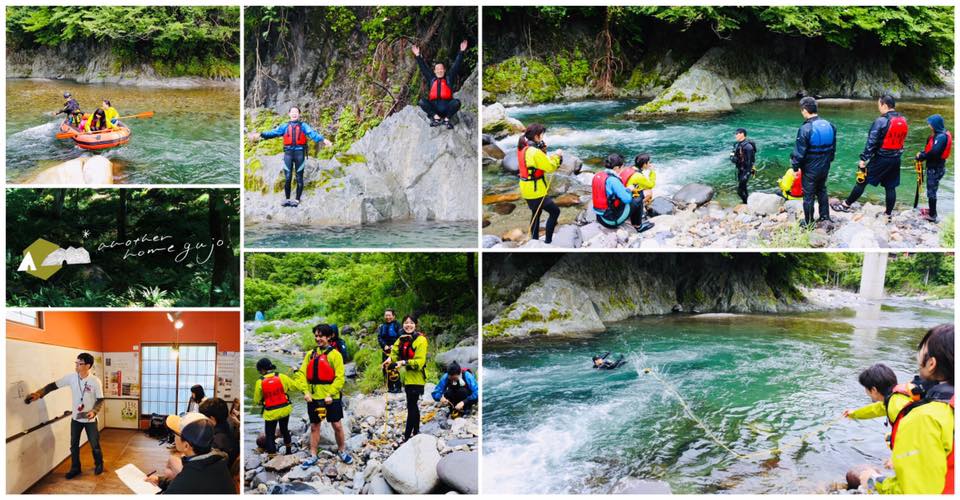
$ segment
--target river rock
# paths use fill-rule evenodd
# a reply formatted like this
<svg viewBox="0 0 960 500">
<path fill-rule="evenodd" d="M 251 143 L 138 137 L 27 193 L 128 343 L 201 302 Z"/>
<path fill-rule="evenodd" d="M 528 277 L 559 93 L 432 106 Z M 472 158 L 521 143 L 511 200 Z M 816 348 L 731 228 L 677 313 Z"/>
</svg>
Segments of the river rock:
<svg viewBox="0 0 960 500">
<path fill-rule="evenodd" d="M 508 202 L 514 202 L 519 200 L 520 196 L 519 192 L 511 192 L 508 193 L 485 195 L 482 200 L 483 204 L 486 205 L 496 204 Z"/>
<path fill-rule="evenodd" d="M 554 233 L 551 245 L 552 247 L 571 248 L 579 248 L 583 242 L 580 227 L 571 224 L 570 224 L 557 227 Z"/>
<path fill-rule="evenodd" d="M 318 490 L 308 483 L 300 482 L 291 482 L 289 483 L 283 483 L 275 485 L 270 491 L 270 494 L 277 495 L 318 495 Z"/>
<path fill-rule="evenodd" d="M 454 452 L 443 457 L 437 465 L 437 474 L 442 482 L 459 493 L 466 494 L 478 494 L 478 452 L 473 452 Z"/>
<path fill-rule="evenodd" d="M 279 477 L 276 473 L 268 471 L 262 471 L 256 473 L 250 481 L 251 487 L 256 488 L 261 484 L 267 484 L 278 481 Z"/>
<path fill-rule="evenodd" d="M 391 495 L 396 493 L 390 485 L 382 475 L 378 474 L 372 478 L 369 484 L 369 493 L 373 495 Z"/>
<path fill-rule="evenodd" d="M 557 172 L 565 174 L 580 174 L 583 164 L 582 160 L 580 158 L 569 153 L 564 153 L 562 159 L 562 161 L 557 171 Z"/>
<path fill-rule="evenodd" d="M 518 134 L 524 130 L 524 126 L 519 120 L 509 117 L 504 106 L 498 102 L 484 107 L 481 114 L 482 120 L 482 133 L 491 134 L 498 140 L 513 134 Z"/>
<path fill-rule="evenodd" d="M 301 458 L 297 455 L 278 455 L 266 463 L 264 466 L 266 470 L 271 471 L 283 472 L 300 463 Z"/>
<path fill-rule="evenodd" d="M 668 197 L 658 196 L 652 200 L 648 210 L 651 217 L 662 215 L 669 215 L 674 213 L 675 207 L 673 203 Z"/>
<path fill-rule="evenodd" d="M 495 139 L 492 135 L 488 134 L 481 134 L 482 141 L 482 145 L 484 146 L 492 144 L 496 144 L 496 140 Z"/>
<path fill-rule="evenodd" d="M 373 417 L 377 419 L 382 418 L 385 412 L 383 399 L 375 397 L 358 397 L 352 401 L 350 408 L 353 415 L 360 419 L 364 419 L 368 417 Z"/>
<path fill-rule="evenodd" d="M 566 193 L 558 196 L 554 199 L 555 204 L 560 207 L 568 207 L 580 205 L 581 201 L 579 195 L 572 193 Z"/>
<path fill-rule="evenodd" d="M 492 208 L 494 212 L 500 215 L 508 215 L 513 212 L 516 208 L 516 204 L 507 202 L 503 203 L 499 203 L 495 204 Z"/>
<path fill-rule="evenodd" d="M 503 241 L 497 236 L 493 235 L 483 235 L 483 248 L 491 248 L 496 245 Z"/>
<path fill-rule="evenodd" d="M 498 160 L 502 160 L 506 154 L 495 144 L 483 145 L 482 150 L 484 157 L 492 158 Z"/>
<path fill-rule="evenodd" d="M 357 375 L 356 363 L 352 362 L 344 364 L 344 376 L 347 378 L 355 378 Z"/>
<path fill-rule="evenodd" d="M 435 360 L 444 370 L 453 362 L 457 362 L 462 368 L 469 368 L 476 371 L 478 358 L 478 350 L 476 346 L 467 346 L 463 347 L 457 347 L 445 352 L 436 355 Z"/>
<path fill-rule="evenodd" d="M 326 447 L 328 448 L 337 446 L 334 432 L 332 426 L 328 425 L 321 425 L 320 442 L 321 447 Z M 351 424 L 352 420 L 351 413 L 345 409 L 342 421 L 345 437 L 348 440 L 351 436 Z"/>
<path fill-rule="evenodd" d="M 748 207 L 751 213 L 759 215 L 774 215 L 779 213 L 780 209 L 784 202 L 784 198 L 774 194 L 755 192 L 748 195 Z"/>
<path fill-rule="evenodd" d="M 501 162 L 501 170 L 507 173 L 514 174 L 518 174 L 519 170 L 519 162 L 516 149 L 512 148 L 505 152 L 505 155 Z"/>
<path fill-rule="evenodd" d="M 684 186 L 672 196 L 673 201 L 683 206 L 694 204 L 698 207 L 703 205 L 711 201 L 714 195 L 714 188 L 702 184 L 692 183 Z"/>
<path fill-rule="evenodd" d="M 420 434 L 413 437 L 398 448 L 382 465 L 383 476 L 392 489 L 401 494 L 427 494 L 436 488 L 439 482 L 439 477 L 437 473 L 437 465 L 440 461 L 440 456 L 437 450 L 437 438 L 428 435 Z"/>
<path fill-rule="evenodd" d="M 663 481 L 639 479 L 631 477 L 624 477 L 617 481 L 610 490 L 609 494 L 669 495 L 673 493 L 669 484 Z"/>
<path fill-rule="evenodd" d="M 114 183 L 113 165 L 105 156 L 96 155 L 79 157 L 45 169 L 27 182 L 31 184 L 46 185 L 66 185 L 70 186 L 91 185 L 108 185 Z"/>
<path fill-rule="evenodd" d="M 592 181 L 595 174 L 591 172 L 581 172 L 576 175 L 576 180 L 582 184 L 588 186 L 592 186 Z"/>
<path fill-rule="evenodd" d="M 300 467 L 295 467 L 283 476 L 283 481 L 287 482 L 298 481 L 307 481 L 312 477 L 321 473 L 321 469 L 316 466 L 307 469 L 303 469 Z"/>
</svg>

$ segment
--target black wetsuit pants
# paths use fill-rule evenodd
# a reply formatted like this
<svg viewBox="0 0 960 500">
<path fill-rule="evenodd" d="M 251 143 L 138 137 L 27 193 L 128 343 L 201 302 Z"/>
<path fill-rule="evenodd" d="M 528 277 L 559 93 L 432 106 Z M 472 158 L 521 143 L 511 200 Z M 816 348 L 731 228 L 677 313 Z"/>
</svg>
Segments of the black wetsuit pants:
<svg viewBox="0 0 960 500">
<path fill-rule="evenodd" d="M 415 435 L 419 434 L 420 415 L 419 406 L 419 400 L 424 393 L 424 385 L 408 385 L 405 386 L 405 391 L 407 398 L 407 412 L 406 425 L 404 433 L 404 441 Z"/>
<path fill-rule="evenodd" d="M 291 181 L 295 172 L 297 183 L 296 200 L 300 201 L 302 195 L 304 184 L 305 150 L 302 149 L 298 150 L 288 150 L 284 151 L 284 171 L 285 177 L 284 190 L 286 199 L 290 199 L 291 189 Z"/>
<path fill-rule="evenodd" d="M 896 201 L 896 187 L 884 187 L 885 191 L 885 211 L 886 215 L 891 215 Z M 863 194 L 868 183 L 856 183 L 850 195 L 846 201 L 847 205 L 850 205 L 858 200 Z"/>
<path fill-rule="evenodd" d="M 265 421 L 265 451 L 268 453 L 277 453 L 276 442 L 276 432 L 278 424 L 286 450 L 286 454 L 291 454 L 291 445 L 292 439 L 291 434 L 288 428 L 289 419 L 289 415 L 273 421 Z"/>
<path fill-rule="evenodd" d="M 829 198 L 826 186 L 829 170 L 809 170 L 803 170 L 801 179 L 803 192 L 803 203 L 804 219 L 807 224 L 813 221 L 814 202 L 816 201 L 819 206 L 819 218 L 823 220 L 829 217 Z"/>
<path fill-rule="evenodd" d="M 433 100 L 432 101 L 421 97 L 419 104 L 420 108 L 428 115 L 428 118 L 433 119 L 435 115 L 439 115 L 441 119 L 446 118 L 451 118 L 459 111 L 461 104 L 458 99 L 442 100 L 443 99 Z"/>
<path fill-rule="evenodd" d="M 532 213 L 532 222 L 528 229 L 532 228 L 532 239 L 539 239 L 539 231 L 541 215 L 543 211 L 547 212 L 548 216 L 546 224 L 545 242 L 549 244 L 552 240 L 553 235 L 560 213 L 560 209 L 551 197 L 544 198 L 526 199 L 528 206 Z"/>
<path fill-rule="evenodd" d="M 748 201 L 748 197 L 747 184 L 752 172 L 752 168 L 743 168 L 737 167 L 737 182 L 738 180 L 737 194 L 745 205 Z"/>
</svg>

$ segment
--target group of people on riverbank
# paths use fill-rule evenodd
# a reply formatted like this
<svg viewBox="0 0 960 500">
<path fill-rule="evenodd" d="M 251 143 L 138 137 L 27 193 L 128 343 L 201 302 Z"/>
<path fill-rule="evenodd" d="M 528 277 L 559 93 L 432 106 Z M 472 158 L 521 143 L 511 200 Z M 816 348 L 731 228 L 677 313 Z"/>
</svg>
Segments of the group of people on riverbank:
<svg viewBox="0 0 960 500">
<path fill-rule="evenodd" d="M 64 92 L 63 96 L 66 100 L 62 109 L 55 114 L 64 114 L 68 122 L 71 126 L 87 133 L 105 130 L 112 130 L 118 128 L 119 118 L 119 113 L 112 105 L 108 99 L 103 99 L 101 105 L 91 114 L 84 114 L 80 105 L 70 92 Z"/>
<path fill-rule="evenodd" d="M 911 382 L 899 383 L 893 370 L 883 364 L 876 364 L 859 373 L 859 381 L 873 402 L 863 407 L 842 412 L 844 417 L 854 419 L 885 418 L 891 427 L 891 432 L 885 437 L 892 455 L 883 468 L 871 466 L 858 466 L 847 473 L 847 488 L 864 490 L 869 493 L 894 494 L 954 494 L 954 374 L 954 324 L 944 324 L 930 329 L 919 343 L 917 355 L 918 373 Z"/>
<path fill-rule="evenodd" d="M 254 386 L 253 405 L 262 407 L 265 424 L 265 437 L 260 445 L 267 453 L 276 454 L 276 435 L 278 428 L 288 454 L 292 453 L 292 438 L 289 428 L 289 419 L 292 412 L 292 399 L 299 391 L 307 404 L 307 416 L 310 423 L 310 457 L 300 464 L 304 470 L 317 464 L 321 425 L 324 420 L 331 425 L 336 440 L 338 457 L 345 463 L 352 463 L 353 459 L 346 449 L 346 438 L 342 423 L 344 415 L 343 392 L 346 380 L 345 373 L 346 344 L 340 336 L 339 329 L 333 324 L 317 324 L 313 329 L 316 347 L 306 354 L 299 369 L 294 372 L 292 377 L 278 371 L 275 365 L 267 358 L 260 359 L 256 367 L 261 376 Z M 398 322 L 393 308 L 384 311 L 384 323 L 377 328 L 377 339 L 382 355 L 381 369 L 385 380 L 386 390 L 391 393 L 406 392 L 407 411 L 403 442 L 419 433 L 421 419 L 419 405 L 427 380 L 428 339 L 421 331 L 416 316 L 408 315 Z M 450 408 L 452 417 L 470 412 L 478 400 L 478 388 L 474 374 L 453 362 L 448 366 L 431 395 L 435 401 Z"/>
</svg>

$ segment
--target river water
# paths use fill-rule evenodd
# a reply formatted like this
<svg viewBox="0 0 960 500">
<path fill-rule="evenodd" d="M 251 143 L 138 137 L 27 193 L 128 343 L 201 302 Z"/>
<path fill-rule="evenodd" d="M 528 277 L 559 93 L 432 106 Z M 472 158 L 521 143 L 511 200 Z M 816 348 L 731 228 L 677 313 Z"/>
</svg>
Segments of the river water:
<svg viewBox="0 0 960 500">
<path fill-rule="evenodd" d="M 736 193 L 735 167 L 729 161 L 735 128 L 743 127 L 758 145 L 759 175 L 750 181 L 750 190 L 773 191 L 776 182 L 789 166 L 789 156 L 795 142 L 796 132 L 802 121 L 796 101 L 765 101 L 739 106 L 731 113 L 711 115 L 685 115 L 654 117 L 638 121 L 624 119 L 622 114 L 641 103 L 635 99 L 560 103 L 507 108 L 508 114 L 527 124 L 539 121 L 548 127 L 545 139 L 551 150 L 559 148 L 575 154 L 596 171 L 607 153 L 620 152 L 631 165 L 634 156 L 642 152 L 650 153 L 657 168 L 658 183 L 654 193 L 669 195 L 687 183 L 698 182 L 713 186 L 717 191 L 716 198 L 725 206 L 740 203 Z M 838 151 L 831 170 L 828 187 L 831 196 L 847 197 L 855 181 L 856 164 L 871 123 L 879 115 L 874 101 L 846 101 L 821 104 L 820 114 L 838 127 Z M 906 116 L 911 128 L 905 149 L 898 199 L 901 205 L 912 204 L 916 183 L 912 158 L 925 144 L 930 131 L 924 119 L 935 112 L 941 114 L 952 131 L 954 126 L 954 99 L 931 100 L 905 100 L 898 104 L 898 110 Z M 952 163 L 940 185 L 939 198 L 946 214 L 953 211 L 954 177 Z M 517 183 L 515 176 L 487 172 L 484 176 L 485 190 L 507 182 Z M 863 200 L 883 204 L 883 188 L 869 188 Z M 516 149 L 517 137 L 512 136 L 498 143 L 508 154 Z"/>
<path fill-rule="evenodd" d="M 24 183 L 47 167 L 85 155 L 96 154 L 78 148 L 72 140 L 55 140 L 63 115 L 53 116 L 63 105 L 62 92 L 70 91 L 86 112 L 92 112 L 104 98 L 109 99 L 122 116 L 154 111 L 154 118 L 124 120 L 133 132 L 129 144 L 102 152 L 115 166 L 115 182 L 130 184 L 238 184 L 240 178 L 239 91 L 237 87 L 216 87 L 180 89 L 103 84 L 80 84 L 75 82 L 26 79 L 7 79 L 6 136 L 7 178 L 10 183 Z"/>
<path fill-rule="evenodd" d="M 307 226 L 276 224 L 250 224 L 245 227 L 245 246 L 251 248 L 336 248 L 359 247 L 386 248 L 475 248 L 477 244 L 477 223 L 473 221 L 445 222 L 439 221 L 392 221 L 373 224 L 349 226 Z"/>
<path fill-rule="evenodd" d="M 916 372 L 915 347 L 927 328 L 953 319 L 952 308 L 936 307 L 916 300 L 888 299 L 859 309 L 789 315 L 759 315 L 709 319 L 680 315 L 637 319 L 610 325 L 606 333 L 590 338 L 543 341 L 509 347 L 484 346 L 485 387 L 483 397 L 484 492 L 492 493 L 603 493 L 624 476 L 667 481 L 675 493 L 811 493 L 824 491 L 829 483 L 840 480 L 849 466 L 866 462 L 881 466 L 890 454 L 883 440 L 888 429 L 881 420 L 835 422 L 843 410 L 870 403 L 857 381 L 858 372 L 876 362 L 887 363 L 903 381 Z M 625 354 L 629 363 L 615 371 L 591 370 L 591 355 L 608 351 Z M 710 433 L 736 453 L 753 456 L 741 459 L 720 447 L 689 415 L 699 418 Z M 689 414 L 664 383 L 642 369 L 650 367 L 687 402 Z M 764 452 L 783 443 L 787 445 L 779 456 Z M 813 431 L 804 443 L 799 437 Z"/>
</svg>

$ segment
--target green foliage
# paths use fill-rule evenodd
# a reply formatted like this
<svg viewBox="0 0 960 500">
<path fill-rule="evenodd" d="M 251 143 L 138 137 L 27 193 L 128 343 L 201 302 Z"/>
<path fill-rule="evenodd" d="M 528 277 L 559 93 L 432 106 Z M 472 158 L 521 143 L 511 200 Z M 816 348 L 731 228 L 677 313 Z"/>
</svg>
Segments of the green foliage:
<svg viewBox="0 0 960 500">
<path fill-rule="evenodd" d="M 125 7 L 117 6 L 83 7 L 73 6 L 11 6 L 6 9 L 8 47 L 14 50 L 24 50 L 45 46 L 53 47 L 68 44 L 84 48 L 92 43 L 107 44 L 120 61 L 119 71 L 126 65 L 151 63 L 162 76 L 199 76 L 219 78 L 239 78 L 240 7 L 136 6 Z"/>
<path fill-rule="evenodd" d="M 570 54 L 562 53 L 556 56 L 555 63 L 557 80 L 561 87 L 571 87 L 586 86 L 591 75 L 591 70 L 589 62 L 582 53 L 578 47 Z"/>
<path fill-rule="evenodd" d="M 277 330 L 276 326 L 273 324 L 266 324 L 257 328 L 254 333 L 260 334 L 267 333 L 271 333 Z"/>
<path fill-rule="evenodd" d="M 493 65 L 485 66 L 483 74 L 483 89 L 496 101 L 496 95 L 511 93 L 516 94 L 526 101 L 536 103 L 554 100 L 560 95 L 561 85 L 552 69 L 540 61 L 535 59 L 517 56 Z"/>
<path fill-rule="evenodd" d="M 376 348 L 364 348 L 358 352 L 354 358 L 358 374 L 357 383 L 358 389 L 364 393 L 370 393 L 377 389 L 384 387 L 385 381 L 380 365 L 382 359 L 380 350 Z"/>
<path fill-rule="evenodd" d="M 944 248 L 954 248 L 955 242 L 955 214 L 950 213 L 944 220 L 941 225 L 941 246 Z"/>
<path fill-rule="evenodd" d="M 772 232 L 769 239 L 761 240 L 760 243 L 761 248 L 810 248 L 810 231 L 803 228 L 798 225 L 790 224 L 776 229 Z"/>
<path fill-rule="evenodd" d="M 244 311 L 246 315 L 252 317 L 258 311 L 265 311 L 273 307 L 278 301 L 284 297 L 284 288 L 267 280 L 248 278 L 245 283 Z"/>
</svg>

